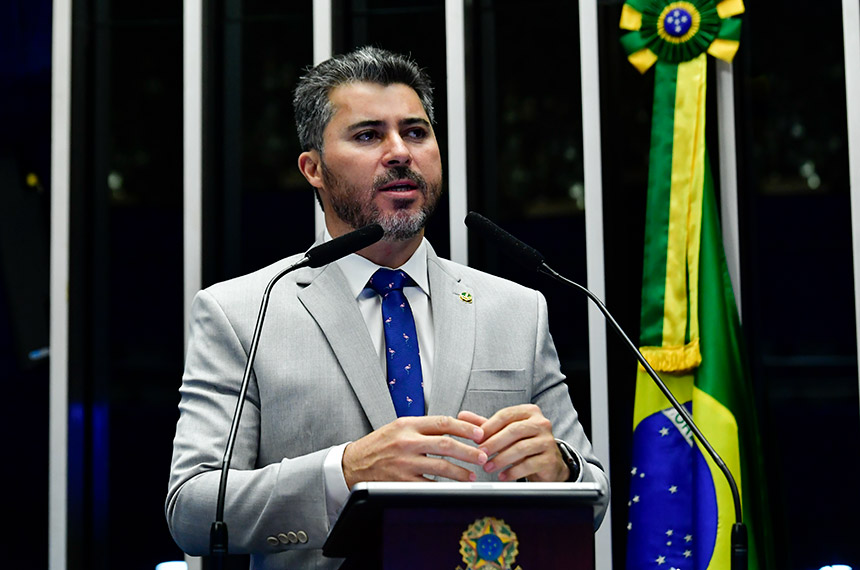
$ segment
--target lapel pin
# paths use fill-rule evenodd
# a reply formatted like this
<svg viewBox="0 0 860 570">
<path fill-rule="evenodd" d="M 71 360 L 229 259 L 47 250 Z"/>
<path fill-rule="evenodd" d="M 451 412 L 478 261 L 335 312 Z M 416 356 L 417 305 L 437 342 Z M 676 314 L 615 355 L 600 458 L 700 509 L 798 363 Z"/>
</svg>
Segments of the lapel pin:
<svg viewBox="0 0 860 570">
<path fill-rule="evenodd" d="M 460 300 L 466 303 L 472 303 L 473 297 L 472 299 L 472 295 L 468 292 L 463 291 L 465 292 L 460 293 Z"/>
</svg>

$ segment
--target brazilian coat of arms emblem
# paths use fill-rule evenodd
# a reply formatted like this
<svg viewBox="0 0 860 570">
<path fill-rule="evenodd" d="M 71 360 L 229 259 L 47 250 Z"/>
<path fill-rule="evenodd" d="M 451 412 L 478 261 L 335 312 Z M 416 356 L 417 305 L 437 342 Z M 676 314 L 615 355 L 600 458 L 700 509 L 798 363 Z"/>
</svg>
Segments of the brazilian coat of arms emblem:
<svg viewBox="0 0 860 570">
<path fill-rule="evenodd" d="M 521 566 L 514 566 L 519 544 L 515 533 L 503 520 L 492 517 L 485 517 L 475 521 L 463 533 L 460 540 L 460 553 L 463 561 L 466 565 L 465 569 L 458 566 L 457 570 L 522 570 Z"/>
</svg>

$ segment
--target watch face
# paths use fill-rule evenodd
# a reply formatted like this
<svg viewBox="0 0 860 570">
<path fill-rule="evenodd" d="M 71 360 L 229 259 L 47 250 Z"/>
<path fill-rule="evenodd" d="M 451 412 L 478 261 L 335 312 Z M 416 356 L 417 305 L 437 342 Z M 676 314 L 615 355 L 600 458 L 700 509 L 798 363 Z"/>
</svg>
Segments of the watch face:
<svg viewBox="0 0 860 570">
<path fill-rule="evenodd" d="M 557 441 L 558 447 L 564 461 L 569 469 L 570 473 L 568 481 L 574 481 L 578 479 L 580 470 L 580 466 L 576 456 L 567 444 L 561 441 Z"/>
</svg>

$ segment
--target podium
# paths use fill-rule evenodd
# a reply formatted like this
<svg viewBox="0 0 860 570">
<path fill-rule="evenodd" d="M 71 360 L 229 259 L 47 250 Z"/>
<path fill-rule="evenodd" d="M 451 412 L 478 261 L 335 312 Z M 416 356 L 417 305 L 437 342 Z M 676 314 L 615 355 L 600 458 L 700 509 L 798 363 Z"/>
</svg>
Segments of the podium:
<svg viewBox="0 0 860 570">
<path fill-rule="evenodd" d="M 595 483 L 378 483 L 359 483 L 353 489 L 323 548 L 324 556 L 347 559 L 340 570 L 470 570 L 474 568 L 509 570 L 536 570 L 555 569 L 592 570 L 594 566 L 594 515 L 596 507 L 607 499 Z"/>
</svg>

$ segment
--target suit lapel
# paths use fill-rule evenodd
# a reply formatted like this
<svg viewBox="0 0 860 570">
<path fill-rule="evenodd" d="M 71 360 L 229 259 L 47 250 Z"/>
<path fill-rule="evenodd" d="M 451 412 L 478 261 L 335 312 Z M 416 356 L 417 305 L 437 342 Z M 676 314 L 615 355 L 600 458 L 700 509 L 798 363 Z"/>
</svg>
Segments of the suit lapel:
<svg viewBox="0 0 860 570">
<path fill-rule="evenodd" d="M 441 415 L 456 416 L 460 409 L 468 385 L 475 346 L 476 319 L 474 303 L 461 299 L 461 293 L 472 293 L 469 285 L 443 267 L 432 248 L 428 247 L 428 269 L 431 291 L 431 297 L 435 342 L 435 352 L 433 378 L 427 415 Z"/>
<path fill-rule="evenodd" d="M 377 357 L 365 323 L 343 274 L 337 264 L 330 264 L 321 270 L 305 269 L 297 271 L 296 279 L 300 289 L 298 298 L 320 326 L 355 393 L 374 430 L 397 418 L 385 381 L 385 374 Z"/>
</svg>

